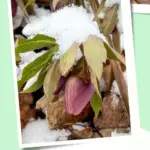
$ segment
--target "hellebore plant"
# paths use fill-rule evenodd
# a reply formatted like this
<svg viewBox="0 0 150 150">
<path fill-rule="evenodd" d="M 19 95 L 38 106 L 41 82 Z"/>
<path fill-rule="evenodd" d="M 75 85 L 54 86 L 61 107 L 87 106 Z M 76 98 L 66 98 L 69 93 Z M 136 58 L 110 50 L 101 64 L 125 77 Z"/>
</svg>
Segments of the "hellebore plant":
<svg viewBox="0 0 150 150">
<path fill-rule="evenodd" d="M 58 45 L 56 43 L 55 39 L 42 35 L 38 35 L 30 40 L 26 40 L 18 42 L 19 43 L 16 49 L 16 57 L 18 61 L 19 59 L 18 54 L 24 52 L 30 51 L 39 48 L 49 46 L 53 46 L 46 53 L 36 59 L 24 68 L 22 75 L 21 80 L 18 81 L 18 88 L 20 89 L 28 80 L 34 76 L 39 72 L 38 77 L 36 82 L 27 89 L 21 92 L 25 93 L 29 93 L 33 92 L 37 90 L 43 85 L 45 95 L 50 102 L 53 102 L 55 96 L 59 95 L 60 91 L 64 91 L 65 102 L 66 106 L 66 111 L 71 114 L 76 115 L 80 114 L 86 105 L 91 101 L 91 104 L 97 116 L 100 110 L 102 101 L 99 84 L 103 71 L 103 63 L 105 63 L 106 59 L 111 59 L 120 60 L 124 64 L 125 64 L 123 56 L 113 49 L 106 43 L 101 39 L 97 37 L 93 36 L 89 36 L 87 41 L 86 41 L 80 45 L 75 43 L 59 60 L 52 61 L 52 57 L 58 49 Z M 74 67 L 74 63 L 77 53 L 78 47 L 81 47 L 83 55 L 80 59 Z"/>
<path fill-rule="evenodd" d="M 113 44 L 110 39 L 110 34 L 114 34 L 118 31 L 116 26 L 117 20 L 117 12 L 118 5 L 115 5 L 107 10 L 103 21 L 98 19 L 95 15 L 95 19 L 99 25 L 108 42 L 102 38 L 94 35 L 89 35 L 85 41 L 81 42 L 74 42 L 70 48 L 58 59 L 53 59 L 55 55 L 59 50 L 59 46 L 56 39 L 46 35 L 38 34 L 33 38 L 25 40 L 21 39 L 17 39 L 16 56 L 16 61 L 19 62 L 20 60 L 20 53 L 24 53 L 47 47 L 47 51 L 41 56 L 37 58 L 31 63 L 24 67 L 22 74 L 18 82 L 18 88 L 20 92 L 25 93 L 31 93 L 38 90 L 39 88 L 43 87 L 44 91 L 44 94 L 49 102 L 53 102 L 62 92 L 65 100 L 66 107 L 66 111 L 70 114 L 79 115 L 88 103 L 90 103 L 94 111 L 96 116 L 98 116 L 100 109 L 101 111 L 102 99 L 100 89 L 100 82 L 103 72 L 103 67 L 107 60 L 114 60 L 122 63 L 125 67 L 125 59 L 119 51 L 119 47 L 120 41 L 119 40 Z M 19 89 L 22 89 L 28 80 L 32 79 L 36 75 L 36 80 L 31 86 L 27 88 L 22 91 Z M 54 3 L 50 3 L 51 8 L 54 12 L 57 8 L 59 2 Z M 82 55 L 80 59 L 76 60 L 77 54 L 80 49 Z M 103 4 L 99 5 L 101 9 L 97 9 L 97 11 L 102 11 L 105 4 L 101 3 Z M 95 2 L 93 0 L 92 4 Z M 95 10 L 95 7 L 92 8 Z M 114 49 L 117 48 L 117 50 Z"/>
</svg>

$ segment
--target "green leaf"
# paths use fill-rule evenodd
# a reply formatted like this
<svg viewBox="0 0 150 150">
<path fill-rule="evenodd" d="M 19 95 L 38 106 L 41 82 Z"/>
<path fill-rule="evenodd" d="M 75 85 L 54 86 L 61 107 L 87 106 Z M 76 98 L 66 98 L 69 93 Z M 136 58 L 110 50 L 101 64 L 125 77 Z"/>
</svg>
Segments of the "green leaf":
<svg viewBox="0 0 150 150">
<path fill-rule="evenodd" d="M 18 81 L 18 88 L 20 89 L 24 83 L 34 76 L 46 65 L 48 65 L 49 62 L 51 62 L 52 57 L 54 53 L 58 50 L 58 46 L 55 46 L 52 48 L 47 52 L 41 56 L 37 58 L 32 62 L 26 66 L 23 70 L 22 77 L 20 81 Z"/>
<path fill-rule="evenodd" d="M 95 92 L 91 100 L 91 105 L 95 113 L 95 116 L 98 117 L 98 115 L 101 109 L 102 105 L 102 98 L 98 96 L 99 95 Z"/>
<path fill-rule="evenodd" d="M 44 80 L 44 86 L 43 84 L 44 92 L 48 100 L 49 101 L 51 102 L 52 101 L 54 97 L 54 93 L 56 89 L 60 79 L 61 75 L 59 68 L 59 60 L 56 60 L 49 68 L 49 69 Z"/>
<path fill-rule="evenodd" d="M 125 58 L 118 52 L 112 48 L 106 43 L 104 41 L 104 47 L 105 47 L 107 52 L 107 56 L 109 59 L 118 60 L 119 61 L 126 66 L 125 62 Z"/>
<path fill-rule="evenodd" d="M 28 6 L 33 4 L 36 0 L 28 0 L 28 1 L 24 9 L 26 9 Z"/>
<path fill-rule="evenodd" d="M 27 89 L 19 93 L 31 93 L 37 91 L 43 84 L 46 73 L 45 71 L 46 67 L 46 65 L 45 65 L 39 74 L 39 75 L 36 82 L 35 82 Z"/>
<path fill-rule="evenodd" d="M 79 44 L 75 43 L 71 46 L 71 47 L 60 59 L 60 69 L 62 76 L 66 76 L 72 67 L 75 61 L 75 60 L 79 46 Z"/>
<path fill-rule="evenodd" d="M 114 30 L 115 26 L 117 23 L 117 17 L 118 5 L 114 5 L 113 7 L 107 9 L 106 13 L 105 11 L 105 16 L 103 20 L 103 23 L 101 25 L 102 33 L 106 36 L 107 36 Z"/>
<path fill-rule="evenodd" d="M 26 52 L 35 50 L 41 48 L 45 47 L 52 46 L 56 45 L 56 43 L 55 39 L 52 38 L 44 35 L 39 34 L 37 35 L 32 39 L 28 40 L 26 40 L 22 41 L 16 48 L 16 60 L 18 60 L 19 56 L 20 58 L 19 53 L 24 53 Z"/>
<path fill-rule="evenodd" d="M 88 40 L 87 41 L 83 43 L 84 53 L 87 63 L 90 67 L 96 76 L 99 81 L 100 81 L 101 75 L 103 70 L 102 66 L 103 62 L 105 62 L 107 57 L 107 53 L 102 40 L 101 39 L 94 36 L 89 36 Z"/>
</svg>

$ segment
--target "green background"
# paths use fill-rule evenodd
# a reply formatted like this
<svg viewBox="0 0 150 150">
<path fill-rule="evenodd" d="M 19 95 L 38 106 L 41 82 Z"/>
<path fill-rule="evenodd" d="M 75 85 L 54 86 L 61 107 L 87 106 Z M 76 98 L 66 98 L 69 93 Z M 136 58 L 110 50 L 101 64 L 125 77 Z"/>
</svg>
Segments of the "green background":
<svg viewBox="0 0 150 150">
<path fill-rule="evenodd" d="M 13 75 L 12 77 L 13 72 L 11 56 L 11 48 L 9 32 L 9 25 L 8 12 L 7 1 L 3 0 L 0 5 L 0 52 L 1 50 L 0 59 L 0 106 L 1 104 L 0 113 L 0 149 L 4 150 L 19 150 L 18 146 L 17 129 L 17 124 L 15 104 L 15 99 L 13 81 Z M 150 105 L 149 94 L 150 86 L 149 88 L 150 78 L 150 66 L 150 37 L 149 39 L 150 31 L 150 15 L 146 14 L 134 14 L 133 16 L 133 20 L 135 51 L 136 67 L 137 77 L 138 95 L 139 101 L 140 115 L 141 127 L 145 129 L 150 130 L 150 124 L 149 117 L 150 111 L 149 107 Z"/>
</svg>

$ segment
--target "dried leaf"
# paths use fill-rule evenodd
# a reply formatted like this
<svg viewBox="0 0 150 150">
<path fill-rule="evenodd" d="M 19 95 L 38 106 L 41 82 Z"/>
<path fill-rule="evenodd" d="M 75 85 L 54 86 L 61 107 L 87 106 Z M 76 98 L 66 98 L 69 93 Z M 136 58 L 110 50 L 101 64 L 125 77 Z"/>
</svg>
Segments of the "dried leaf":
<svg viewBox="0 0 150 150">
<path fill-rule="evenodd" d="M 44 92 L 48 100 L 49 101 L 51 102 L 53 100 L 55 91 L 56 91 L 59 81 L 61 76 L 59 68 L 59 60 L 56 60 L 51 66 L 48 71 L 44 80 L 44 86 L 43 84 Z"/>
<path fill-rule="evenodd" d="M 94 93 L 94 89 L 92 84 L 91 83 L 87 84 L 86 84 L 81 80 L 77 77 L 70 77 L 67 82 L 66 84 L 65 91 L 65 95 L 66 111 L 70 114 L 76 115 L 80 114 L 85 107 L 89 102 Z"/>
<path fill-rule="evenodd" d="M 62 76 L 66 76 L 69 72 L 73 65 L 74 64 L 77 53 L 78 47 L 79 49 L 79 44 L 75 43 L 71 46 L 71 47 L 60 59 L 60 69 Z"/>
<path fill-rule="evenodd" d="M 107 36 L 112 32 L 114 28 L 117 23 L 117 15 L 118 5 L 114 5 L 114 6 L 106 10 L 104 20 L 103 18 L 103 23 L 101 25 L 102 33 L 106 36 Z"/>
<path fill-rule="evenodd" d="M 88 40 L 87 41 L 83 43 L 84 53 L 87 63 L 91 68 L 94 73 L 98 79 L 99 80 L 100 80 L 103 69 L 102 66 L 103 62 L 105 62 L 107 57 L 106 49 L 105 48 L 102 40 L 101 39 L 94 36 L 89 36 Z"/>
</svg>

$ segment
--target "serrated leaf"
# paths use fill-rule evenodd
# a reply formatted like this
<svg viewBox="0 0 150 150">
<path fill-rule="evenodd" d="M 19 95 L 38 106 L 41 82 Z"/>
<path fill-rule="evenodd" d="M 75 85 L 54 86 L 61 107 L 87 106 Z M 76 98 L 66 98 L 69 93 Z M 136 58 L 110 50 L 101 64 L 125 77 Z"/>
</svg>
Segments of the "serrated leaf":
<svg viewBox="0 0 150 150">
<path fill-rule="evenodd" d="M 29 6 L 33 4 L 36 0 L 28 0 L 27 5 L 26 3 L 25 9 Z"/>
<path fill-rule="evenodd" d="M 77 53 L 78 47 L 79 49 L 79 44 L 75 43 L 71 46 L 71 47 L 60 59 L 60 69 L 62 76 L 66 76 L 69 72 L 73 65 L 74 64 Z"/>
<path fill-rule="evenodd" d="M 52 48 L 47 52 L 41 56 L 37 58 L 32 62 L 26 66 L 23 70 L 22 77 L 20 81 L 18 81 L 18 88 L 20 89 L 24 83 L 34 76 L 35 76 L 37 72 L 41 70 L 46 64 L 47 66 L 49 62 L 51 62 L 52 57 L 55 51 L 56 52 L 58 50 L 58 46 L 55 46 Z"/>
<path fill-rule="evenodd" d="M 103 68 L 102 67 L 103 62 L 105 62 L 107 57 L 106 49 L 105 48 L 102 40 L 101 39 L 94 36 L 89 36 L 88 40 L 87 41 L 83 43 L 84 53 L 87 63 L 90 67 L 96 76 L 99 81 L 100 81 L 101 76 Z"/>
<path fill-rule="evenodd" d="M 54 93 L 57 88 L 59 81 L 61 76 L 59 68 L 59 60 L 56 60 L 51 66 L 48 71 L 44 80 L 44 86 L 43 84 L 44 92 L 47 98 L 50 102 L 52 101 L 54 97 Z"/>
<path fill-rule="evenodd" d="M 106 36 L 107 36 L 113 31 L 115 26 L 117 23 L 117 15 L 118 5 L 117 4 L 112 7 L 107 9 L 106 13 L 105 11 L 105 16 L 103 20 L 103 23 L 101 25 L 102 33 Z"/>
<path fill-rule="evenodd" d="M 126 66 L 125 62 L 125 58 L 117 51 L 112 48 L 106 43 L 104 41 L 104 46 L 106 49 L 107 53 L 107 57 L 110 59 L 117 60 L 121 62 L 122 64 Z"/>
<path fill-rule="evenodd" d="M 44 35 L 39 34 L 37 35 L 32 39 L 28 40 L 25 40 L 19 44 L 16 48 L 15 53 L 16 51 L 16 60 L 20 57 L 19 54 L 20 53 L 24 53 L 30 51 L 31 51 L 44 47 L 52 46 L 56 45 L 55 39 L 52 38 Z"/>
<path fill-rule="evenodd" d="M 102 105 L 102 99 L 103 98 L 99 97 L 99 95 L 95 92 L 93 96 L 92 97 L 91 101 L 91 105 L 95 113 L 95 116 L 98 117 L 98 115 L 101 109 Z"/>
</svg>

